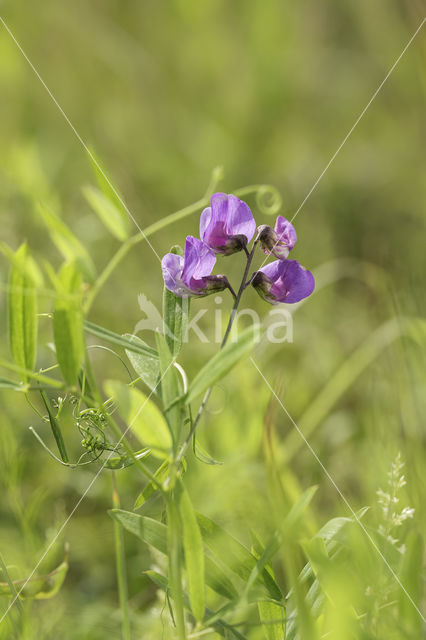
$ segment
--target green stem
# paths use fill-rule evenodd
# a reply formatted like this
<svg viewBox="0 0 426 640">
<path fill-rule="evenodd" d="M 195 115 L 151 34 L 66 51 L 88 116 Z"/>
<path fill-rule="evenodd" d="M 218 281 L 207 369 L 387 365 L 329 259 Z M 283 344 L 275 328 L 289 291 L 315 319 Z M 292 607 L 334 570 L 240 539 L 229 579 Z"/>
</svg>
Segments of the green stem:
<svg viewBox="0 0 426 640">
<path fill-rule="evenodd" d="M 168 495 L 166 504 L 167 520 L 168 525 L 167 529 L 168 543 L 169 579 L 170 590 L 174 605 L 174 611 L 177 630 L 179 640 L 186 640 L 186 634 L 184 613 L 182 583 L 181 550 L 181 530 L 179 516 L 174 497 L 173 489 Z"/>
<path fill-rule="evenodd" d="M 127 571 L 126 570 L 124 540 L 123 533 L 123 529 L 120 523 L 114 519 L 114 532 L 116 560 L 117 578 L 119 595 L 119 599 L 122 617 L 122 636 L 123 640 L 131 640 L 131 630 L 129 613 L 128 600 Z M 117 490 L 116 477 L 114 472 L 112 472 L 112 481 L 113 485 L 112 494 L 112 503 L 114 509 L 120 509 L 120 504 L 119 495 Z"/>
<path fill-rule="evenodd" d="M 60 389 L 64 389 L 64 384 L 58 381 L 46 376 L 34 372 L 30 370 L 20 366 L 14 364 L 4 359 L 0 359 L 0 366 L 16 373 L 22 376 L 25 376 L 38 381 L 53 388 Z"/>
<path fill-rule="evenodd" d="M 225 346 L 229 337 L 245 287 L 249 270 L 253 259 L 258 240 L 257 237 L 250 252 L 246 250 L 247 260 L 240 286 L 235 298 L 234 303 L 220 348 L 221 350 Z M 206 392 L 194 421 L 187 437 L 183 443 L 181 448 L 176 458 L 176 465 L 180 462 L 183 457 L 186 450 L 194 435 L 202 415 L 210 397 L 212 390 L 211 386 Z"/>
</svg>

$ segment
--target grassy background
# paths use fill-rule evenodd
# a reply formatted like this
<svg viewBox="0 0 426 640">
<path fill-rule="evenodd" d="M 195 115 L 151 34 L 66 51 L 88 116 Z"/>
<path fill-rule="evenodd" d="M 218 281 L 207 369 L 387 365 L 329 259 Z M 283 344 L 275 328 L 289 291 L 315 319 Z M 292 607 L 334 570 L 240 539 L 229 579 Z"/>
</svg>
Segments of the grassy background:
<svg viewBox="0 0 426 640">
<path fill-rule="evenodd" d="M 223 164 L 226 178 L 220 187 L 228 192 L 248 184 L 271 183 L 283 194 L 283 214 L 291 218 L 422 19 L 420 1 L 304 2 L 191 0 L 58 3 L 48 0 L 42 3 L 2 2 L 1 14 L 84 140 L 98 153 L 142 228 L 199 198 L 206 190 L 213 167 Z M 294 342 L 261 350 L 255 359 L 354 508 L 372 507 L 366 518 L 373 527 L 379 516 L 375 491 L 386 484 L 386 473 L 399 450 L 406 463 L 407 483 L 402 501 L 417 510 L 401 532 L 401 539 L 425 529 L 424 475 L 425 355 L 422 329 L 412 338 L 390 340 L 380 327 L 394 317 L 395 336 L 404 325 L 402 318 L 425 315 L 425 127 L 424 114 L 426 41 L 422 31 L 295 220 L 299 241 L 293 256 L 316 273 L 321 288 L 294 316 Z M 34 207 L 34 200 L 50 201 L 84 243 L 100 271 L 118 246 L 89 209 L 80 188 L 94 181 L 84 150 L 7 33 L 0 24 L 0 220 L 3 240 L 15 248 L 26 238 L 38 260 L 61 264 Z M 274 529 L 265 462 L 265 425 L 273 425 L 279 469 L 294 494 L 316 483 L 319 487 L 310 514 L 313 531 L 333 516 L 348 515 L 347 509 L 253 367 L 247 361 L 216 392 L 201 431 L 203 445 L 226 464 L 217 468 L 198 465 L 191 487 L 197 508 L 216 518 L 248 544 L 251 529 L 267 538 Z M 96 466 L 73 471 L 57 466 L 36 443 L 26 428 L 38 421 L 20 395 L 2 391 L 0 404 L 1 552 L 18 577 L 27 575 L 96 472 Z M 111 482 L 106 472 L 95 484 L 43 564 L 49 570 L 62 559 L 64 541 L 70 542 L 70 573 L 55 600 L 32 604 L 26 638 L 120 638 L 114 565 L 112 524 L 106 512 L 111 503 Z M 142 293 L 161 307 L 161 275 L 156 255 L 143 243 L 127 257 L 98 297 L 89 319 L 122 333 L 131 331 L 141 316 L 136 295 Z M 126 537 L 135 637 L 168 638 L 167 612 L 162 625 L 163 602 L 141 572 L 160 560 Z M 198 214 L 151 238 L 159 256 L 190 233 L 197 235 Z M 352 550 L 359 560 L 354 589 L 362 593 L 382 565 L 373 563 L 362 572 L 363 546 L 360 539 Z M 182 362 L 192 376 L 216 347 L 197 344 L 182 353 Z M 130 469 L 118 475 L 124 508 L 131 508 L 140 487 Z M 98 372 L 122 377 L 122 369 L 111 356 L 95 354 Z M 38 366 L 46 366 L 53 360 L 46 345 L 51 339 L 49 323 L 42 324 Z M 405 637 L 397 626 L 391 613 L 372 637 Z M 69 418 L 65 429 L 70 448 L 77 453 L 80 437 Z M 264 316 L 270 309 L 250 291 L 245 302 Z M 8 264 L 2 259 L 0 304 L 5 309 Z M 225 261 L 234 282 L 239 277 L 240 256 Z M 2 356 L 7 358 L 7 320 L 1 313 Z M 258 224 L 270 222 L 250 200 Z M 216 303 L 209 299 L 210 319 Z M 255 628 L 249 638 L 263 637 Z M 4 639 L 12 631 L 2 625 Z M 361 357 L 372 360 L 362 368 Z"/>
</svg>

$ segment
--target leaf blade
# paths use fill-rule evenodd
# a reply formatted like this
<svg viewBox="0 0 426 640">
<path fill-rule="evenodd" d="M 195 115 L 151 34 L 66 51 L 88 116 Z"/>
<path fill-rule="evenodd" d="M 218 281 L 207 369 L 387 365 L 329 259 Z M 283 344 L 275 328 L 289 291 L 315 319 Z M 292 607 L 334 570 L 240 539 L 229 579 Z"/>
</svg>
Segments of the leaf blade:
<svg viewBox="0 0 426 640">
<path fill-rule="evenodd" d="M 188 581 L 188 589 L 192 612 L 196 620 L 199 622 L 203 619 L 205 608 L 205 569 L 203 543 L 201 533 L 193 507 L 189 496 L 182 482 L 180 482 L 178 492 L 178 507 L 181 519 L 182 533 L 182 537 Z"/>
<path fill-rule="evenodd" d="M 222 378 L 242 359 L 250 353 L 257 341 L 258 328 L 253 326 L 248 328 L 242 332 L 238 341 L 233 343 L 229 343 L 222 349 L 218 352 L 203 366 L 190 385 L 186 400 L 189 403 L 208 389 Z"/>
<path fill-rule="evenodd" d="M 104 385 L 105 390 L 108 395 L 113 397 L 118 403 L 120 413 L 133 433 L 139 438 L 143 445 L 151 449 L 154 456 L 161 459 L 168 458 L 171 451 L 173 442 L 171 433 L 166 421 L 157 406 L 144 394 L 140 390 L 117 381 L 111 380 L 107 380 Z"/>
<path fill-rule="evenodd" d="M 37 297 L 35 283 L 28 267 L 30 258 L 27 246 L 24 242 L 14 255 L 9 278 L 8 312 L 9 318 L 9 341 L 11 354 L 16 365 L 25 369 L 33 370 L 36 358 L 38 320 L 37 315 Z M 27 376 L 23 376 L 23 381 L 27 381 Z"/>
<path fill-rule="evenodd" d="M 58 363 L 65 380 L 70 386 L 74 385 L 77 381 L 83 361 L 85 348 L 83 328 L 82 298 L 81 287 L 82 283 L 81 274 L 74 263 L 66 263 L 62 268 L 59 276 L 60 288 L 57 292 L 54 308 L 53 319 L 54 339 Z"/>
</svg>

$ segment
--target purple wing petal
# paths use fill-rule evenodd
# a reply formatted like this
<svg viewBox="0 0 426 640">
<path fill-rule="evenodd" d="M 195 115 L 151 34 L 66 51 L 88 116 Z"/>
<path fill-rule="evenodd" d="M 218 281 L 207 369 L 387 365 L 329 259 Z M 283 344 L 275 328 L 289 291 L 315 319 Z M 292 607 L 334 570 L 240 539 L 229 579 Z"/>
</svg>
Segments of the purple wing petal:
<svg viewBox="0 0 426 640">
<path fill-rule="evenodd" d="M 166 287 L 171 291 L 177 295 L 183 295 L 177 292 L 182 288 L 182 283 L 181 279 L 184 261 L 182 257 L 176 254 L 168 253 L 163 257 L 161 262 L 164 281 Z"/>
<path fill-rule="evenodd" d="M 204 240 L 204 237 L 209 226 L 212 214 L 212 210 L 211 207 L 206 207 L 202 212 L 200 219 L 200 238 Z"/>
<path fill-rule="evenodd" d="M 182 275 L 182 279 L 185 284 L 190 287 L 193 280 L 200 280 L 204 277 L 210 275 L 216 261 L 214 253 L 200 240 L 192 236 L 188 236 L 185 243 L 184 265 Z"/>
</svg>

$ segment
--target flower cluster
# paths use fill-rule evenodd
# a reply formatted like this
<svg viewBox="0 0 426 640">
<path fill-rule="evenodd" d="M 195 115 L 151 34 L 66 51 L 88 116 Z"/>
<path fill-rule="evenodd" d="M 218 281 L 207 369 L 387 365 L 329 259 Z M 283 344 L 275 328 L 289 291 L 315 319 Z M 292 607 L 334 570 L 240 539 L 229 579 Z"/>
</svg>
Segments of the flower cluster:
<svg viewBox="0 0 426 640">
<path fill-rule="evenodd" d="M 399 452 L 394 462 L 392 462 L 391 469 L 388 473 L 388 483 L 387 492 L 381 489 L 377 490 L 378 503 L 382 512 L 382 521 L 379 525 L 378 529 L 380 534 L 388 540 L 394 546 L 400 541 L 392 535 L 395 529 L 400 526 L 408 519 L 413 518 L 415 512 L 414 508 L 409 507 L 405 507 L 399 510 L 398 504 L 400 500 L 397 494 L 406 484 L 405 477 L 402 472 L 404 463 Z M 405 550 L 405 546 L 401 545 L 398 549 L 402 554 Z"/>
<path fill-rule="evenodd" d="M 183 257 L 177 253 L 167 253 L 162 260 L 162 269 L 164 281 L 167 288 L 179 297 L 196 296 L 204 296 L 228 288 L 235 295 L 226 275 L 211 275 L 218 255 L 227 256 L 244 249 L 250 262 L 258 243 L 267 256 L 273 256 L 278 259 L 254 271 L 246 284 L 252 284 L 261 297 L 272 304 L 281 302 L 295 303 L 310 295 L 315 287 L 313 275 L 295 260 L 289 260 L 288 255 L 296 244 L 297 236 L 293 225 L 282 216 L 278 216 L 274 229 L 266 225 L 257 226 L 251 211 L 247 204 L 232 194 L 217 193 L 211 196 L 210 206 L 203 210 L 200 220 L 200 239 L 191 236 L 187 236 Z M 256 237 L 250 254 L 247 247 L 256 233 Z"/>
</svg>

